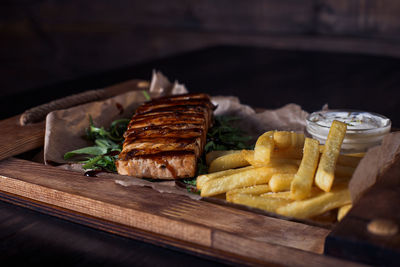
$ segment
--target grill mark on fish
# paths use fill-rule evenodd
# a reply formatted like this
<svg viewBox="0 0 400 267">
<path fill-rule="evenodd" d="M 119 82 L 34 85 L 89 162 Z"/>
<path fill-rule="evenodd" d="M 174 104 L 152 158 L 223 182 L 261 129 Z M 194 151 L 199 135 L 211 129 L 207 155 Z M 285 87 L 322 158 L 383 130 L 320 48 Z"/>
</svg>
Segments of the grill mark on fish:
<svg viewBox="0 0 400 267">
<path fill-rule="evenodd" d="M 207 131 L 212 121 L 212 110 L 214 106 L 211 102 L 208 95 L 202 94 L 190 94 L 158 99 L 146 103 L 137 109 L 136 113 L 132 118 L 127 130 L 124 134 L 125 139 L 122 150 L 116 163 L 118 172 L 122 174 L 142 177 L 166 179 L 191 177 L 195 174 L 197 163 L 197 159 L 201 154 L 205 144 Z"/>
</svg>

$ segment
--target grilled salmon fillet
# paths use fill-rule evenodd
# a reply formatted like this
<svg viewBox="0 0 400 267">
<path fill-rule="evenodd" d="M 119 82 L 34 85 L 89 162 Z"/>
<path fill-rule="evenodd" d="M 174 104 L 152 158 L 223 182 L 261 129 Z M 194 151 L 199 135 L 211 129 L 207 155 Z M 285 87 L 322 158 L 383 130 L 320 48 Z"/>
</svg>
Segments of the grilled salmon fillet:
<svg viewBox="0 0 400 267">
<path fill-rule="evenodd" d="M 193 177 L 195 176 L 197 167 L 197 160 L 202 154 L 206 141 L 206 135 L 208 130 L 212 123 L 212 117 L 214 106 L 210 101 L 210 97 L 206 94 L 186 94 L 156 99 L 146 103 L 139 107 L 129 123 L 128 128 L 124 135 L 125 139 L 122 150 L 116 162 L 117 170 L 119 174 L 144 178 L 163 179 L 175 179 Z"/>
</svg>

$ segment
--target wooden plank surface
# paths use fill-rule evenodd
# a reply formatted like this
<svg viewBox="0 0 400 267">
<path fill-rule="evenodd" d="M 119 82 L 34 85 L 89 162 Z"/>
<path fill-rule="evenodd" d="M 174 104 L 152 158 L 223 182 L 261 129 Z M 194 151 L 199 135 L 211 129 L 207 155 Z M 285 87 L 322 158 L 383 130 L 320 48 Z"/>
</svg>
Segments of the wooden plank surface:
<svg viewBox="0 0 400 267">
<path fill-rule="evenodd" d="M 397 155 L 392 164 L 379 175 L 377 181 L 358 201 L 342 221 L 335 227 L 326 240 L 325 251 L 327 254 L 347 259 L 360 261 L 368 264 L 390 266 L 398 266 L 400 263 L 400 215 L 398 206 L 400 202 L 400 151 L 397 151 Z M 387 223 L 379 223 L 379 228 L 374 227 L 371 231 L 369 227 L 371 223 L 375 223 L 383 219 Z"/>
<path fill-rule="evenodd" d="M 23 126 L 19 125 L 19 116 L 15 116 L 1 121 L 0 122 L 0 160 L 11 156 L 20 154 L 27 151 L 43 146 L 44 142 L 45 126 L 45 121 L 29 125 Z"/>
<path fill-rule="evenodd" d="M 292 265 L 305 265 L 305 262 L 298 262 L 299 258 L 306 258 L 310 262 L 320 265 L 333 265 L 338 264 L 338 260 L 320 255 L 323 250 L 324 240 L 329 231 L 325 229 L 300 223 L 282 220 L 201 201 L 192 200 L 184 196 L 173 194 L 162 194 L 149 188 L 132 186 L 127 188 L 118 185 L 108 178 L 89 178 L 80 174 L 53 167 L 13 158 L 0 162 L 0 189 L 5 192 L 21 196 L 72 211 L 155 234 L 203 247 L 217 249 L 245 257 L 249 257 L 249 249 L 254 247 L 250 257 L 266 262 L 282 263 Z M 282 252 L 288 256 L 281 259 Z"/>
<path fill-rule="evenodd" d="M 128 189 L 117 184 L 111 178 L 92 178 L 86 177 L 81 174 L 53 167 L 17 159 L 9 159 L 0 163 L 1 187 L 3 191 L 22 195 L 36 200 L 126 225 L 196 243 L 207 246 L 211 246 L 211 235 L 210 228 L 233 232 L 238 235 L 246 236 L 264 241 L 298 248 L 317 253 L 322 253 L 324 240 L 329 231 L 321 228 L 259 215 L 244 211 L 232 209 L 206 202 L 195 201 L 184 196 L 173 194 L 161 194 L 149 188 L 132 186 Z M 189 226 L 184 222 L 188 221 L 195 223 Z M 286 229 L 285 234 L 281 233 L 282 228 Z M 171 229 L 172 220 L 174 225 Z"/>
<path fill-rule="evenodd" d="M 112 266 L 116 267 L 145 266 L 207 266 L 224 267 L 228 264 L 243 265 L 248 261 L 239 261 L 231 254 L 209 249 L 209 253 L 204 250 L 200 251 L 194 246 L 189 246 L 183 242 L 169 238 L 161 238 L 161 236 L 119 225 L 114 226 L 109 222 L 97 219 L 57 208 L 41 205 L 37 202 L 8 194 L 0 194 L 0 258 L 1 266 L 86 266 Z M 192 251 L 185 248 L 193 248 Z"/>
<path fill-rule="evenodd" d="M 45 133 L 45 121 L 26 125 L 24 126 L 20 125 L 19 121 L 20 115 L 3 120 L 0 121 L 0 160 L 5 158 L 23 153 L 39 147 L 43 146 Z M 148 84 L 146 81 L 140 80 L 130 80 L 125 82 L 119 83 L 105 88 L 105 96 L 110 97 L 132 90 L 141 90 L 147 88 Z"/>
</svg>

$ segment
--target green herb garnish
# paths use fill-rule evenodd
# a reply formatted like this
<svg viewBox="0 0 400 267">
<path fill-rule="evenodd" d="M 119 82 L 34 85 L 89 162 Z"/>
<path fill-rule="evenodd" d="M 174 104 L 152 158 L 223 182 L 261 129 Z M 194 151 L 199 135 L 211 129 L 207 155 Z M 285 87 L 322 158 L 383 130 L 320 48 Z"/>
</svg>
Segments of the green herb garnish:
<svg viewBox="0 0 400 267">
<path fill-rule="evenodd" d="M 93 142 L 92 146 L 82 148 L 65 153 L 64 159 L 74 159 L 83 164 L 83 169 L 102 170 L 112 172 L 116 172 L 115 161 L 122 149 L 122 145 L 124 140 L 123 135 L 126 130 L 130 120 L 128 119 L 121 119 L 113 121 L 108 129 L 95 126 L 91 117 L 89 117 L 89 126 L 86 130 L 86 138 Z M 251 137 L 244 134 L 241 130 L 232 126 L 232 122 L 238 120 L 238 118 L 225 116 L 216 116 L 214 124 L 207 134 L 207 142 L 204 155 L 198 160 L 198 171 L 197 175 L 207 173 L 207 167 L 205 163 L 205 154 L 214 150 L 232 150 L 249 149 L 252 147 L 247 144 Z M 190 192 L 194 192 L 196 178 L 190 178 L 182 180 L 188 185 L 188 191 L 190 185 Z"/>
<path fill-rule="evenodd" d="M 112 172 L 116 172 L 115 161 L 122 149 L 123 135 L 127 128 L 130 119 L 121 119 L 113 121 L 107 130 L 102 127 L 96 127 L 91 117 L 89 119 L 89 126 L 86 130 L 86 138 L 95 143 L 93 146 L 82 148 L 65 153 L 64 158 L 67 160 L 73 158 L 80 158 L 84 157 L 85 160 L 78 161 L 83 164 L 83 169 L 103 170 Z"/>
<path fill-rule="evenodd" d="M 240 119 L 236 117 L 224 116 L 216 116 L 214 124 L 212 128 L 208 131 L 207 136 L 207 142 L 205 146 L 205 153 L 216 150 L 234 150 L 249 149 L 253 148 L 247 143 L 253 138 L 245 134 L 244 132 L 237 128 L 232 126 L 232 122 L 239 120 Z"/>
<path fill-rule="evenodd" d="M 236 117 L 224 116 L 216 116 L 213 127 L 208 131 L 207 136 L 207 142 L 205 146 L 205 153 L 199 159 L 197 165 L 197 174 L 196 176 L 207 173 L 208 169 L 206 164 L 205 155 L 209 152 L 216 150 L 234 150 L 249 149 L 253 149 L 253 146 L 247 143 L 253 138 L 247 135 L 242 131 L 231 124 L 240 119 Z M 190 178 L 182 180 L 186 185 L 187 191 L 193 193 L 200 194 L 200 191 L 196 187 L 196 177 L 194 178 Z"/>
</svg>

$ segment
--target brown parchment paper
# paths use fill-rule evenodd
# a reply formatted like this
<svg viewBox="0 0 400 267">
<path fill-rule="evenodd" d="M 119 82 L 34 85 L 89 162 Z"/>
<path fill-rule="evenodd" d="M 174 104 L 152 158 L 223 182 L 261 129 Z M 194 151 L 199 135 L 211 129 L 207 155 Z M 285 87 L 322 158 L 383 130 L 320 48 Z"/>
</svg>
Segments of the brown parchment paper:
<svg viewBox="0 0 400 267">
<path fill-rule="evenodd" d="M 82 137 L 89 122 L 88 118 L 91 114 L 95 125 L 107 127 L 114 120 L 120 118 L 130 118 L 136 108 L 146 100 L 142 91 L 134 91 L 102 101 L 94 102 L 63 110 L 54 111 L 47 116 L 44 152 L 45 163 L 67 163 L 62 157 L 66 152 L 89 145 Z M 214 115 L 228 115 L 237 117 L 236 126 L 240 128 L 256 139 L 261 134 L 269 130 L 288 130 L 300 132 L 305 132 L 307 112 L 296 104 L 288 104 L 278 109 L 257 112 L 249 106 L 241 103 L 237 97 L 231 96 L 213 96 L 212 101 L 217 107 Z M 386 136 L 381 146 L 370 149 L 357 168 L 350 183 L 350 190 L 353 200 L 357 200 L 362 193 L 375 183 L 377 175 L 392 162 L 396 155 L 400 154 L 400 133 L 394 133 Z M 146 186 L 163 193 L 169 193 L 182 194 L 197 200 L 201 197 L 176 186 L 173 181 L 150 182 L 139 178 L 99 172 L 98 176 L 108 177 L 123 186 Z M 149 92 L 152 97 L 186 93 L 186 87 L 176 82 L 171 84 L 168 79 L 159 72 L 154 71 Z M 65 164 L 59 167 L 84 173 L 84 171 L 79 164 Z"/>
<path fill-rule="evenodd" d="M 393 164 L 395 160 L 399 160 L 400 152 L 400 132 L 394 132 L 386 135 L 383 140 L 381 145 L 369 149 L 364 157 L 360 162 L 355 171 L 349 185 L 349 189 L 354 203 L 360 198 L 363 193 L 367 191 L 377 180 L 380 174 L 382 173 Z"/>
<path fill-rule="evenodd" d="M 63 158 L 64 154 L 69 151 L 92 145 L 83 138 L 85 131 L 89 124 L 89 116 L 93 119 L 94 125 L 108 127 L 112 121 L 121 118 L 131 118 L 136 108 L 147 100 L 143 91 L 132 91 L 108 99 L 103 101 L 97 101 L 66 109 L 54 111 L 48 114 L 46 118 L 46 127 L 44 149 L 44 160 L 45 164 L 52 163 L 67 163 Z M 153 72 L 152 81 L 150 87 L 149 92 L 152 97 L 156 97 L 175 94 L 180 94 L 187 93 L 186 87 L 176 82 L 172 84 L 165 76 L 158 72 Z"/>
</svg>

